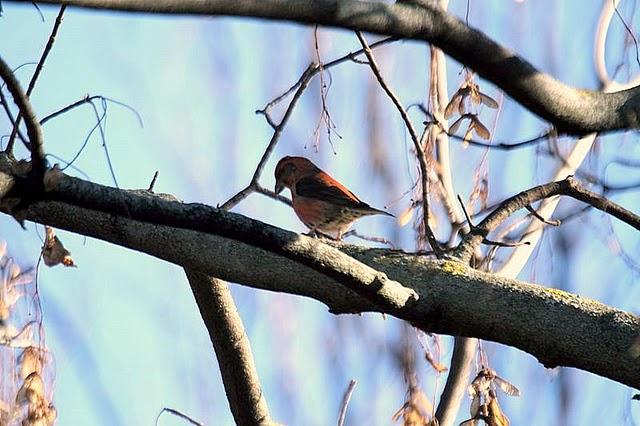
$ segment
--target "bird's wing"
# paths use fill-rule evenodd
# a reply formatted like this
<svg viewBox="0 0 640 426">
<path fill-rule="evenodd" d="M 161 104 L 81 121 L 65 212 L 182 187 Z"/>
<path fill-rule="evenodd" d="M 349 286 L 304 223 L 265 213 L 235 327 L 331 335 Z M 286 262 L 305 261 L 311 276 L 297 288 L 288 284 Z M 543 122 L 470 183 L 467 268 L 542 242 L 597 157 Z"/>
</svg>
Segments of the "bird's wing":
<svg viewBox="0 0 640 426">
<path fill-rule="evenodd" d="M 360 200 L 351 192 L 345 187 L 337 181 L 325 173 L 317 173 L 312 175 L 306 176 L 301 178 L 297 181 L 295 189 L 298 196 L 319 200 L 342 206 L 366 208 L 370 206 Z"/>
</svg>

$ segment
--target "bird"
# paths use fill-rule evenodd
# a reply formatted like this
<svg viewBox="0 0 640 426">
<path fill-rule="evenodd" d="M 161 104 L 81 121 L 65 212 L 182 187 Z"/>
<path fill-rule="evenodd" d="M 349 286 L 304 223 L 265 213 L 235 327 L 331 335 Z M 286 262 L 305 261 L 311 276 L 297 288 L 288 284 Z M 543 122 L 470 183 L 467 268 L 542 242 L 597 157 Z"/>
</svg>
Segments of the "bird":
<svg viewBox="0 0 640 426">
<path fill-rule="evenodd" d="M 290 189 L 294 211 L 298 217 L 310 230 L 309 235 L 318 236 L 327 236 L 337 240 L 341 240 L 354 221 L 364 216 L 373 215 L 383 215 L 395 217 L 390 213 L 373 207 L 362 201 L 342 184 L 318 167 L 306 157 L 286 156 L 279 160 L 275 169 L 275 193 L 279 194 L 286 188 Z"/>
</svg>

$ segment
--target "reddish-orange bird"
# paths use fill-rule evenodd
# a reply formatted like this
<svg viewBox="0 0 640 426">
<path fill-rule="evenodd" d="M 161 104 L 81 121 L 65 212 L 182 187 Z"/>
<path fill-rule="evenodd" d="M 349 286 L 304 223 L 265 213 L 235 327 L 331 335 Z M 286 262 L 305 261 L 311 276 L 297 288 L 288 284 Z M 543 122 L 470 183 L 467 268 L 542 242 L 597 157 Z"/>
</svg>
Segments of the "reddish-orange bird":
<svg viewBox="0 0 640 426">
<path fill-rule="evenodd" d="M 358 198 L 342 184 L 304 157 L 294 157 L 286 156 L 279 161 L 275 169 L 275 192 L 280 193 L 285 187 L 290 189 L 292 198 L 293 208 L 300 220 L 310 229 L 312 234 L 319 233 L 331 236 L 341 240 L 344 234 L 354 221 L 364 216 L 380 214 L 394 216 L 390 213 L 372 207 Z"/>
</svg>

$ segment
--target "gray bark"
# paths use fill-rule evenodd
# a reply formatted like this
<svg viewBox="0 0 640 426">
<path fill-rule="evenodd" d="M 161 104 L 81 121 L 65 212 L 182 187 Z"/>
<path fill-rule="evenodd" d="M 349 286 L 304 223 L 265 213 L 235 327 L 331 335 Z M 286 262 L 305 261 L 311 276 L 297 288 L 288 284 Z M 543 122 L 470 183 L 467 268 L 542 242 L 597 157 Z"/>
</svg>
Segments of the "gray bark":
<svg viewBox="0 0 640 426">
<path fill-rule="evenodd" d="M 41 199 L 12 212 L 19 217 L 100 239 L 143 252 L 191 270 L 256 288 L 305 296 L 323 302 L 333 313 L 384 312 L 405 320 L 426 331 L 485 339 L 516 347 L 533 355 L 547 367 L 564 366 L 580 368 L 640 389 L 640 363 L 628 351 L 640 332 L 640 319 L 636 316 L 604 305 L 598 302 L 558 290 L 476 271 L 456 261 L 436 261 L 425 256 L 386 249 L 370 249 L 343 244 L 329 245 L 322 241 L 295 234 L 240 215 L 203 205 L 170 201 L 144 191 L 124 191 L 63 176 L 53 191 L 34 195 L 33 188 L 18 179 L 12 188 L 10 184 L 1 189 L 11 189 L 0 207 L 5 213 L 16 197 Z M 0 174 L 0 182 L 10 183 L 12 179 Z"/>
</svg>

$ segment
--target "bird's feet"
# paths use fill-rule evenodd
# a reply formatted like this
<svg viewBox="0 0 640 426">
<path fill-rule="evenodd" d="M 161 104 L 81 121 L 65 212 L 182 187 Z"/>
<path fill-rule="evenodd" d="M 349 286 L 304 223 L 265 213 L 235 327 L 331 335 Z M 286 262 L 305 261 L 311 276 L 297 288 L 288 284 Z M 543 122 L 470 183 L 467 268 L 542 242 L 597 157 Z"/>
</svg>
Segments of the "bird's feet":
<svg viewBox="0 0 640 426">
<path fill-rule="evenodd" d="M 306 235 L 313 238 L 325 238 L 334 241 L 340 241 L 343 239 L 333 237 L 327 234 L 322 233 L 319 231 L 311 229 L 307 234 L 304 235 Z"/>
</svg>

